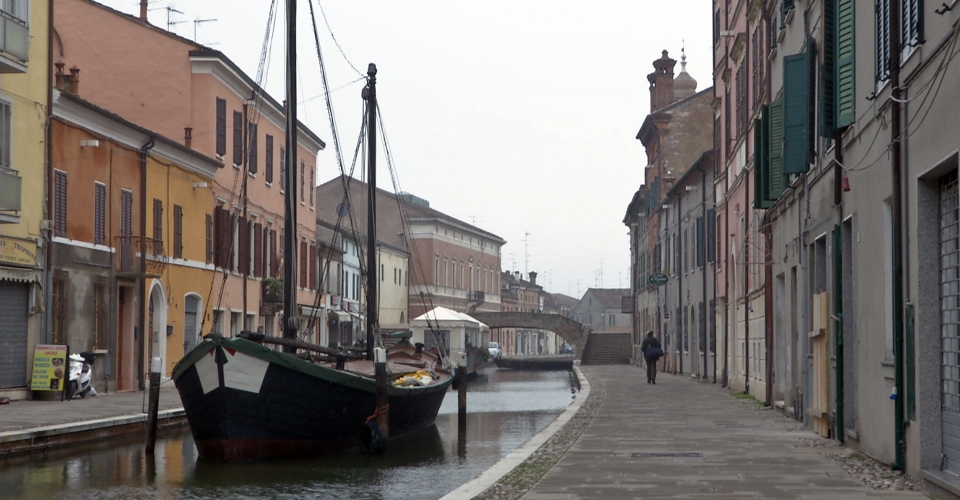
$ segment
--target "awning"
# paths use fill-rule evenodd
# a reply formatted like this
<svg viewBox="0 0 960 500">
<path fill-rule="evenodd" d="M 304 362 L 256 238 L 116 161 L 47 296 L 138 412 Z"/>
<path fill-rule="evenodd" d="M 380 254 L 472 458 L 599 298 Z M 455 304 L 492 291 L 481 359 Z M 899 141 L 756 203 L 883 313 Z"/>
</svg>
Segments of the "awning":
<svg viewBox="0 0 960 500">
<path fill-rule="evenodd" d="M 325 314 L 322 309 L 303 305 L 299 305 L 299 316 L 306 316 L 321 317 Z"/>
<path fill-rule="evenodd" d="M 351 322 L 352 320 L 350 316 L 347 312 L 337 310 L 339 311 L 332 311 L 336 313 L 338 317 L 340 322 Z"/>
<path fill-rule="evenodd" d="M 10 267 L 0 266 L 0 280 L 23 282 L 36 282 L 42 284 L 42 275 L 41 270 L 33 269 Z"/>
</svg>

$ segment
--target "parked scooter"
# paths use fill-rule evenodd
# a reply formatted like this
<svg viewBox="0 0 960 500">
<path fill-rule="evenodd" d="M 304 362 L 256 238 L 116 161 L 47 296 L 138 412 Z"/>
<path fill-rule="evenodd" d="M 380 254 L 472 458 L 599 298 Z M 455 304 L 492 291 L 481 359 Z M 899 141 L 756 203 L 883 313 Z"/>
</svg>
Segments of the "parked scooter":
<svg viewBox="0 0 960 500">
<path fill-rule="evenodd" d="M 87 395 L 96 396 L 96 391 L 91 384 L 92 378 L 92 365 L 95 359 L 95 355 L 90 352 L 80 352 L 69 355 L 69 373 L 70 393 L 71 397 L 79 396 L 84 399 Z"/>
</svg>

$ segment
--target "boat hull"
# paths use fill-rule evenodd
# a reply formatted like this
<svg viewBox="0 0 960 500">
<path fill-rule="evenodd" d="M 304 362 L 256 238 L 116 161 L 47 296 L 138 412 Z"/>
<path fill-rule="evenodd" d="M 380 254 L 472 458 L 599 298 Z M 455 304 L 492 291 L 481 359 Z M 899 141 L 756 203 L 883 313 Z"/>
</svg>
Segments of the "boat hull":
<svg viewBox="0 0 960 500">
<path fill-rule="evenodd" d="M 239 339 L 221 339 L 205 342 L 183 360 L 174 371 L 174 377 L 200 456 L 226 461 L 305 456 L 359 447 L 365 422 L 376 410 L 375 384 L 373 380 L 312 363 Z M 432 426 L 449 384 L 448 380 L 431 386 L 412 388 L 389 387 L 389 432 L 391 439 Z"/>
<path fill-rule="evenodd" d="M 573 356 L 562 355 L 558 356 L 541 356 L 519 357 L 501 357 L 494 360 L 498 368 L 518 370 L 557 371 L 567 371 L 572 370 L 573 364 Z"/>
</svg>

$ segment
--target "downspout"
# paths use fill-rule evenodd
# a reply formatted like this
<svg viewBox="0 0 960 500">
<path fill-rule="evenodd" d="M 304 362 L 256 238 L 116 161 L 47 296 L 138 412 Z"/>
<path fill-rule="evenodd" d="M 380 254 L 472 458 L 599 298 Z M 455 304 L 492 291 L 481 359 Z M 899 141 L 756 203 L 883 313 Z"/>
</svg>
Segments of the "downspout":
<svg viewBox="0 0 960 500">
<path fill-rule="evenodd" d="M 743 291 L 744 295 L 744 332 L 745 354 L 744 358 L 745 366 L 745 383 L 743 393 L 749 395 L 750 381 L 750 357 L 749 314 L 750 310 L 749 299 L 750 292 L 749 287 L 749 255 L 750 213 L 751 209 L 750 204 L 750 170 L 745 169 L 745 180 L 744 215 L 745 219 L 743 239 L 744 245 L 743 257 L 744 261 Z M 756 157 L 754 163 L 754 169 L 756 169 Z M 743 147 L 748 147 L 745 143 Z"/>
<path fill-rule="evenodd" d="M 241 169 L 243 180 L 241 189 L 242 197 L 242 222 L 245 226 L 248 239 L 246 246 L 249 252 L 250 225 L 247 219 L 248 214 L 247 209 L 248 194 L 247 190 L 249 171 L 248 131 L 250 127 L 248 120 L 248 104 L 245 100 L 243 107 L 242 153 L 243 166 Z M 247 316 L 248 296 L 248 278 L 250 265 L 251 255 L 248 253 L 243 269 L 242 292 L 243 312 L 241 321 L 241 325 L 245 325 Z"/>
<path fill-rule="evenodd" d="M 707 379 L 709 335 L 708 328 L 709 303 L 707 299 L 707 275 L 708 267 L 707 250 L 706 245 L 709 244 L 706 237 L 708 220 L 707 219 L 706 192 L 707 184 L 707 168 L 701 168 L 701 192 L 702 190 L 701 204 L 703 216 L 703 223 L 701 227 L 703 233 L 701 237 L 703 246 L 702 293 L 703 310 L 700 315 L 700 320 L 704 326 L 703 345 L 699 346 L 703 349 L 703 371 L 700 377 L 705 380 Z"/>
<path fill-rule="evenodd" d="M 140 225 L 140 235 L 138 293 L 139 297 L 138 306 L 140 337 L 142 343 L 137 362 L 138 366 L 139 387 L 142 391 L 145 385 L 144 374 L 144 353 L 147 349 L 146 310 L 146 286 L 144 274 L 146 270 L 146 253 L 147 249 L 146 240 L 147 186 L 147 154 L 154 146 L 154 136 L 151 135 L 148 140 L 140 149 L 141 172 L 140 193 L 141 202 Z"/>
<path fill-rule="evenodd" d="M 765 322 L 766 374 L 766 386 L 765 403 L 769 408 L 773 403 L 774 366 L 775 360 L 774 350 L 773 299 L 773 255 L 772 213 L 768 209 L 764 215 L 765 255 L 764 296 Z M 769 58 L 764 58 L 766 95 L 765 101 L 769 103 L 772 99 L 771 90 L 770 65 Z M 770 13 L 764 4 L 762 18 L 767 23 L 761 27 L 767 29 L 770 22 Z"/>
<path fill-rule="evenodd" d="M 723 310 L 724 328 L 724 337 L 723 356 L 724 362 L 722 378 L 722 387 L 727 388 L 729 385 L 729 333 L 730 327 L 729 308 L 730 304 L 729 287 L 730 259 L 729 257 L 730 251 L 729 215 L 730 203 L 729 191 L 724 194 L 724 215 L 725 219 L 723 240 L 724 238 L 724 294 L 725 302 Z M 729 170 L 724 174 L 729 175 Z"/>
<path fill-rule="evenodd" d="M 45 308 L 41 320 L 41 331 L 38 336 L 37 343 L 52 341 L 52 323 L 51 318 L 53 313 L 52 292 L 53 259 L 52 252 L 53 228 L 41 231 L 44 239 L 44 250 L 45 270 L 43 279 L 45 288 L 44 293 Z M 54 198 L 49 191 L 54 184 L 54 175 L 52 163 L 52 102 L 53 86 L 47 92 L 45 147 L 45 161 L 47 181 L 45 187 L 46 202 L 44 206 L 45 212 L 43 220 L 52 220 Z M 47 82 L 53 82 L 53 49 L 54 17 L 53 0 L 47 0 L 48 21 Z"/>
<path fill-rule="evenodd" d="M 890 48 L 891 120 L 892 191 L 893 255 L 893 325 L 895 368 L 895 388 L 897 396 L 894 400 L 895 436 L 895 461 L 890 466 L 895 470 L 905 470 L 904 435 L 904 407 L 901 398 L 905 393 L 903 371 L 904 367 L 903 296 L 903 257 L 902 197 L 901 146 L 900 139 L 902 131 L 900 98 L 901 94 L 900 83 L 900 10 L 896 6 L 890 5 Z"/>
<path fill-rule="evenodd" d="M 678 343 L 677 347 L 678 359 L 678 374 L 683 375 L 683 361 L 685 344 L 684 339 L 685 334 L 683 326 L 686 314 L 683 308 L 682 277 L 685 271 L 685 264 L 682 253 L 683 243 L 682 212 L 681 196 L 678 196 L 676 213 L 679 246 L 678 244 L 678 266 L 679 270 L 677 274 L 678 282 L 678 297 L 677 306 L 678 316 L 677 321 L 678 329 Z"/>
</svg>

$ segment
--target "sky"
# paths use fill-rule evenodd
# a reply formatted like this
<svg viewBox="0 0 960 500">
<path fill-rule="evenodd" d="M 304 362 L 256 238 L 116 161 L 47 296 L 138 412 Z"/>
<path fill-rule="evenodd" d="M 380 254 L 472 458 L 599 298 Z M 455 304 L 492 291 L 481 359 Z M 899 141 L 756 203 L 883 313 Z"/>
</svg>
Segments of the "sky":
<svg viewBox="0 0 960 500">
<path fill-rule="evenodd" d="M 679 62 L 682 46 L 687 56 L 687 69 L 701 90 L 711 85 L 711 2 L 707 0 L 584 0 L 434 1 L 360 0 L 312 1 L 346 167 L 349 171 L 362 120 L 361 77 L 370 62 L 377 64 L 377 94 L 400 189 L 430 201 L 431 207 L 503 238 L 501 269 L 538 273 L 537 281 L 549 292 L 579 297 L 589 288 L 629 288 L 629 230 L 622 222 L 628 204 L 641 182 L 645 158 L 642 144 L 635 137 L 650 107 L 647 75 L 663 49 Z M 150 0 L 149 22 L 174 32 L 221 51 L 253 78 L 257 76 L 271 0 Z M 298 1 L 299 118 L 329 145 L 317 160 L 319 184 L 339 175 L 307 0 Z M 280 102 L 284 99 L 284 0 L 278 0 L 278 12 L 266 60 L 263 87 Z M 109 6 L 137 16 L 139 0 L 103 0 Z M 391 191 L 389 166 L 378 153 L 378 186 Z"/>
</svg>

